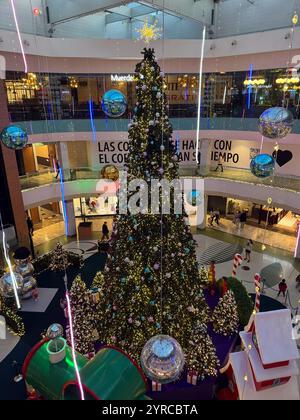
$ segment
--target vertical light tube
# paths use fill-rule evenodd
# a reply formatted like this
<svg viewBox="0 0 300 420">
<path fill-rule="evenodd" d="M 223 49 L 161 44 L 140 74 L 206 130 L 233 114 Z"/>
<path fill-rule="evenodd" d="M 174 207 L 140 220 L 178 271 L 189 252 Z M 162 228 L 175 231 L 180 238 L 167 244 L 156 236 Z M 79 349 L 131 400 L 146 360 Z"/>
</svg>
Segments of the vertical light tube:
<svg viewBox="0 0 300 420">
<path fill-rule="evenodd" d="M 8 253 L 7 252 L 7 248 L 6 237 L 2 220 L 2 216 L 0 212 L 0 217 L 2 233 L 2 242 L 4 254 L 4 257 L 8 266 L 11 278 L 17 307 L 19 310 L 21 307 L 20 301 L 17 288 L 17 283 L 13 270 Z"/>
<path fill-rule="evenodd" d="M 196 160 L 199 165 L 199 149 L 200 129 L 201 111 L 202 97 L 201 99 L 202 93 L 202 82 L 203 68 L 204 50 L 205 44 L 206 30 L 206 26 L 204 26 L 203 31 L 202 45 L 201 52 L 200 66 L 199 77 L 199 83 L 198 104 L 198 111 L 197 126 L 196 147 Z"/>
<path fill-rule="evenodd" d="M 28 73 L 28 67 L 25 53 L 23 45 L 20 31 L 17 17 L 14 2 L 14 0 L 10 0 L 14 18 L 16 28 L 18 36 L 20 46 L 23 58 L 25 70 L 25 73 Z"/>
<path fill-rule="evenodd" d="M 81 379 L 78 366 L 76 357 L 75 344 L 74 335 L 73 324 L 71 306 L 70 300 L 68 292 L 66 292 L 67 307 L 70 330 L 72 356 L 74 364 L 77 381 L 78 386 L 80 391 L 81 400 L 85 400 L 84 393 L 84 392 Z"/>
</svg>

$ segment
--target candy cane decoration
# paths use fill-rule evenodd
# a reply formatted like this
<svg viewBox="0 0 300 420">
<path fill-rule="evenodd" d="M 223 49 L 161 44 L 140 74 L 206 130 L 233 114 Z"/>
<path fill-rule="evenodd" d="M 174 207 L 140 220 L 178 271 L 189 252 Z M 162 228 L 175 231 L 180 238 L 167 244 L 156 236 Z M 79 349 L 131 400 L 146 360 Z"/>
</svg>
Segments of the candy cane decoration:
<svg viewBox="0 0 300 420">
<path fill-rule="evenodd" d="M 260 306 L 261 288 L 261 277 L 259 274 L 255 274 L 254 278 L 255 286 L 256 297 L 255 301 L 255 305 L 254 314 L 258 313 L 260 310 Z"/>
<path fill-rule="evenodd" d="M 255 315 L 259 312 L 260 312 L 260 308 L 261 288 L 261 277 L 259 274 L 255 274 L 254 279 L 256 296 L 255 301 L 255 305 L 254 309 L 247 326 L 245 327 L 245 331 L 248 332 L 252 331 L 253 330 L 254 322 Z"/>
<path fill-rule="evenodd" d="M 238 267 L 241 265 L 243 258 L 240 254 L 235 254 L 234 261 L 233 259 L 233 264 L 232 277 L 236 277 Z"/>
</svg>

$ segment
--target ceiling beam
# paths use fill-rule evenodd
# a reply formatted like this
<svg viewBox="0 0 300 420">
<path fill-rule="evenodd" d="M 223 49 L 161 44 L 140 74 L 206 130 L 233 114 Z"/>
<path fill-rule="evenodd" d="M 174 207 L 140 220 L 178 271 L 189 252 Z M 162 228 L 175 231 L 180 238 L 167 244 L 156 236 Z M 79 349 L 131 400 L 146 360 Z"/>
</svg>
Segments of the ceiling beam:
<svg viewBox="0 0 300 420">
<path fill-rule="evenodd" d="M 114 3 L 108 4 L 105 6 L 91 10 L 84 12 L 58 20 L 51 22 L 53 26 L 61 24 L 79 19 L 85 17 L 95 14 L 102 13 L 109 9 L 109 8 L 113 8 L 117 7 L 124 6 L 129 3 L 131 3 L 131 0 L 122 0 L 124 1 L 119 1 Z"/>
</svg>

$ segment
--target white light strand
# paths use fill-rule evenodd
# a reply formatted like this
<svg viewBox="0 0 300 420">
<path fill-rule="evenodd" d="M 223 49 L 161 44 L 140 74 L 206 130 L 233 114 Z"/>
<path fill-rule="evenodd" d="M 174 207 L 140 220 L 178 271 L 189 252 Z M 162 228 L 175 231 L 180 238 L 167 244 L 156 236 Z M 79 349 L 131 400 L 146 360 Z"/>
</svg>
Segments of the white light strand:
<svg viewBox="0 0 300 420">
<path fill-rule="evenodd" d="M 71 306 L 69 295 L 67 290 L 66 295 L 67 305 L 68 315 L 70 330 L 71 345 L 72 355 L 74 365 L 76 374 L 77 381 L 80 392 L 81 400 L 85 400 L 84 393 L 84 392 L 81 379 L 77 362 L 75 348 L 75 342 L 74 337 L 73 324 Z"/>
<path fill-rule="evenodd" d="M 17 288 L 17 283 L 13 270 L 7 251 L 7 246 L 6 237 L 2 220 L 2 216 L 0 212 L 0 218 L 2 233 L 2 242 L 4 254 L 4 257 L 7 263 L 9 270 L 12 282 L 17 308 L 20 309 L 21 307 L 20 301 Z"/>
<path fill-rule="evenodd" d="M 196 152 L 196 160 L 199 165 L 199 148 L 200 130 L 201 110 L 201 106 L 202 100 L 201 95 L 202 97 L 202 82 L 203 68 L 204 50 L 205 44 L 206 30 L 206 26 L 204 26 L 203 31 L 202 45 L 201 52 L 200 66 L 199 79 L 199 85 L 198 106 L 198 116 L 197 123 Z"/>
<path fill-rule="evenodd" d="M 28 67 L 25 53 L 23 45 L 20 31 L 17 17 L 15 7 L 14 0 L 9 0 L 11 1 L 11 5 L 16 28 L 20 46 L 23 58 L 25 69 L 24 68 L 25 73 L 28 73 Z"/>
</svg>

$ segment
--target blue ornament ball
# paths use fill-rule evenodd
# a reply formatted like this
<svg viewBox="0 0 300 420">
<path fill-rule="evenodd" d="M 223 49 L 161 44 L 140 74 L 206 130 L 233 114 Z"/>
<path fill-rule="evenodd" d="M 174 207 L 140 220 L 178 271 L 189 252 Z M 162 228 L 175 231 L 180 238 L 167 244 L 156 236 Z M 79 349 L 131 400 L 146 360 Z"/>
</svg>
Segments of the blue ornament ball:
<svg viewBox="0 0 300 420">
<path fill-rule="evenodd" d="M 275 107 L 267 109 L 260 117 L 259 120 L 259 130 L 262 135 L 268 138 L 273 139 L 281 139 L 285 137 L 292 132 L 294 122 L 292 113 L 288 109 L 281 107 Z"/>
<path fill-rule="evenodd" d="M 275 161 L 273 157 L 267 154 L 261 154 L 252 159 L 252 160 L 250 164 L 250 168 L 253 175 L 259 178 L 265 178 L 269 177 L 274 174 L 275 166 Z"/>
<path fill-rule="evenodd" d="M 103 111 L 108 117 L 115 118 L 121 117 L 125 112 L 127 107 L 127 101 L 123 93 L 117 90 L 109 90 L 103 95 L 102 100 L 102 109 Z"/>
<path fill-rule="evenodd" d="M 200 191 L 196 190 L 191 190 L 187 195 L 186 199 L 188 203 L 189 204 L 194 207 L 201 205 L 201 202 L 202 204 L 204 198 L 202 193 Z"/>
<path fill-rule="evenodd" d="M 5 128 L 3 130 L 0 135 L 1 140 L 4 145 L 10 149 L 16 150 L 20 150 L 22 149 L 27 145 L 28 141 L 28 136 L 26 132 L 21 127 L 12 125 Z"/>
</svg>

